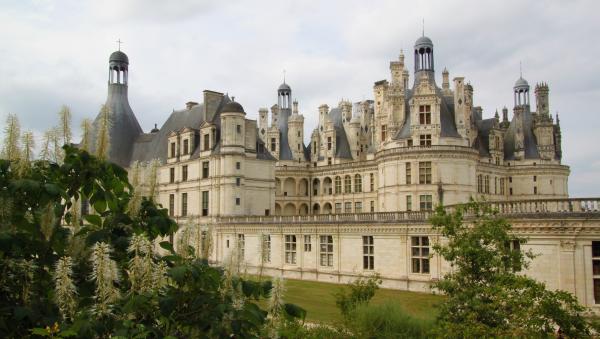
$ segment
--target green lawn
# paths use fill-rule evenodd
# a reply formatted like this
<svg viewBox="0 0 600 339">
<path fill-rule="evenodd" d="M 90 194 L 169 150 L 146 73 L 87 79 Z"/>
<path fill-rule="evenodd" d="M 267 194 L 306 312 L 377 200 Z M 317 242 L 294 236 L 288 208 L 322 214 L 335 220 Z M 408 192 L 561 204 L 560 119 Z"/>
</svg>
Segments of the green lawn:
<svg viewBox="0 0 600 339">
<path fill-rule="evenodd" d="M 341 315 L 335 304 L 335 300 L 333 294 L 345 285 L 311 281 L 286 279 L 285 282 L 285 288 L 284 301 L 288 303 L 293 303 L 307 310 L 307 320 L 314 322 L 336 322 L 342 320 Z M 432 319 L 436 317 L 437 313 L 436 305 L 442 300 L 442 296 L 429 294 L 387 289 L 379 289 L 371 302 L 376 304 L 392 300 L 400 303 L 407 313 L 415 317 L 426 319 Z"/>
</svg>

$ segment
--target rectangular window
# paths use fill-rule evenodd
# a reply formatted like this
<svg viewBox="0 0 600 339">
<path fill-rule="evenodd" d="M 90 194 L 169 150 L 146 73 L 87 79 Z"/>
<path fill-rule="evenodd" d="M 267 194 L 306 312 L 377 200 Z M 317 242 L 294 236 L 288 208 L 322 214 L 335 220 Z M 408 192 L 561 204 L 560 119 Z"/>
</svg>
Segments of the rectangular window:
<svg viewBox="0 0 600 339">
<path fill-rule="evenodd" d="M 408 162 L 406 164 L 405 174 L 406 178 L 406 184 L 408 185 L 412 183 L 412 173 L 411 164 L 412 163 Z"/>
<path fill-rule="evenodd" d="M 362 191 L 362 177 L 360 174 L 356 174 L 355 177 L 354 188 L 355 186 L 355 193 L 361 193 Z"/>
<path fill-rule="evenodd" d="M 331 150 L 332 148 L 332 139 L 331 137 L 327 137 L 327 150 Z"/>
<path fill-rule="evenodd" d="M 176 155 L 176 144 L 175 142 L 171 142 L 170 147 L 170 153 L 171 157 L 175 157 Z"/>
<path fill-rule="evenodd" d="M 332 163 L 332 159 L 330 156 L 328 159 L 328 165 L 331 165 Z"/>
<path fill-rule="evenodd" d="M 477 192 L 479 193 L 483 193 L 483 177 L 482 175 L 478 175 L 477 178 Z"/>
<path fill-rule="evenodd" d="M 169 214 L 172 218 L 175 214 L 174 212 L 175 206 L 175 198 L 174 194 L 170 194 L 169 197 Z"/>
<path fill-rule="evenodd" d="M 412 197 L 411 195 L 407 195 L 406 198 L 406 210 L 408 211 L 412 211 Z"/>
<path fill-rule="evenodd" d="M 237 197 L 235 199 L 235 203 L 238 207 L 241 203 L 241 198 Z"/>
<path fill-rule="evenodd" d="M 533 182 L 536 182 L 537 180 L 537 176 L 533 176 Z"/>
<path fill-rule="evenodd" d="M 352 193 L 352 181 L 350 176 L 348 174 L 344 179 L 344 193 Z"/>
<path fill-rule="evenodd" d="M 189 141 L 188 139 L 184 139 L 183 142 L 183 153 L 184 155 L 188 155 L 189 153 Z"/>
<path fill-rule="evenodd" d="M 381 128 L 381 140 L 382 142 L 386 140 L 387 134 L 387 127 L 386 125 L 382 125 Z"/>
<path fill-rule="evenodd" d="M 499 182 L 500 190 L 500 194 L 503 195 L 505 194 L 505 182 L 504 178 L 500 178 Z"/>
<path fill-rule="evenodd" d="M 407 141 L 407 147 L 412 147 L 413 145 L 413 141 L 414 140 L 410 139 L 408 140 Z"/>
<path fill-rule="evenodd" d="M 271 261 L 271 239 L 270 235 L 267 234 L 262 236 L 262 258 L 263 262 L 267 262 L 270 263 Z"/>
<path fill-rule="evenodd" d="M 427 236 L 416 236 L 411 238 L 411 253 L 412 269 L 412 273 L 421 273 L 425 274 L 430 272 L 429 261 L 429 240 Z"/>
<path fill-rule="evenodd" d="M 203 150 L 206 151 L 210 150 L 210 133 L 209 135 L 208 133 L 204 135 Z"/>
<path fill-rule="evenodd" d="M 209 163 L 208 161 L 204 161 L 203 163 L 202 161 L 202 178 L 208 178 L 209 176 Z"/>
<path fill-rule="evenodd" d="M 182 165 L 182 181 L 187 181 L 188 177 L 188 165 L 184 165 L 183 167 Z"/>
<path fill-rule="evenodd" d="M 352 202 L 345 202 L 344 205 L 344 213 L 351 213 L 352 211 Z"/>
<path fill-rule="evenodd" d="M 338 203 L 340 202 L 336 203 L 335 204 L 335 213 L 338 214 L 342 213 L 342 203 Z"/>
<path fill-rule="evenodd" d="M 181 216 L 187 216 L 187 193 L 182 193 L 181 198 Z"/>
<path fill-rule="evenodd" d="M 484 179 L 484 190 L 486 194 L 489 194 L 490 192 L 490 180 L 488 175 L 486 175 Z"/>
<path fill-rule="evenodd" d="M 355 211 L 353 212 L 358 213 L 362 213 L 362 202 L 355 202 Z"/>
<path fill-rule="evenodd" d="M 312 250 L 312 248 L 311 235 L 304 235 L 304 251 L 307 252 L 311 252 Z"/>
<path fill-rule="evenodd" d="M 509 188 L 509 195 L 513 195 L 513 188 L 511 188 L 513 187 Z"/>
<path fill-rule="evenodd" d="M 245 238 L 244 234 L 238 234 L 237 244 L 238 254 L 238 262 L 240 262 L 240 263 L 244 261 L 245 251 Z"/>
<path fill-rule="evenodd" d="M 368 270 L 373 270 L 374 268 L 374 243 L 373 236 L 363 236 L 363 269 Z"/>
<path fill-rule="evenodd" d="M 208 216 L 209 212 L 209 191 L 202 191 L 202 216 Z"/>
<path fill-rule="evenodd" d="M 294 235 L 285 235 L 285 263 L 288 264 L 296 264 L 296 236 Z"/>
<path fill-rule="evenodd" d="M 236 169 L 239 170 L 241 169 L 241 162 L 236 162 Z"/>
<path fill-rule="evenodd" d="M 372 173 L 370 173 L 370 192 L 373 192 L 374 190 L 374 174 Z"/>
<path fill-rule="evenodd" d="M 427 211 L 432 210 L 432 195 L 420 195 L 420 210 L 423 211 Z"/>
<path fill-rule="evenodd" d="M 427 125 L 431 124 L 431 106 L 429 105 L 420 105 L 419 108 L 419 121 L 421 125 Z"/>
<path fill-rule="evenodd" d="M 538 194 L 537 187 L 538 186 L 534 186 L 534 192 L 532 193 L 537 194 Z"/>
<path fill-rule="evenodd" d="M 333 267 L 333 236 L 329 235 L 321 235 L 320 238 L 320 265 L 322 266 Z"/>
<path fill-rule="evenodd" d="M 431 139 L 431 135 L 429 134 L 419 135 L 419 142 L 420 146 L 424 146 L 429 147 L 432 145 Z"/>
<path fill-rule="evenodd" d="M 271 138 L 271 152 L 275 152 L 276 150 L 276 140 L 275 138 Z"/>
<path fill-rule="evenodd" d="M 431 162 L 419 162 L 419 183 L 422 184 L 431 184 L 432 180 L 432 169 Z"/>
<path fill-rule="evenodd" d="M 595 304 L 600 304 L 600 241 L 592 241 L 592 264 L 593 282 L 594 296 Z"/>
<path fill-rule="evenodd" d="M 241 134 L 241 125 L 236 125 L 236 130 L 237 134 Z"/>
<path fill-rule="evenodd" d="M 236 186 L 240 186 L 241 184 L 241 178 L 236 178 Z"/>
<path fill-rule="evenodd" d="M 370 201 L 370 212 L 375 212 L 375 205 L 374 201 Z"/>
<path fill-rule="evenodd" d="M 169 176 L 170 183 L 174 183 L 175 181 L 175 168 L 170 168 L 170 178 Z"/>
<path fill-rule="evenodd" d="M 337 194 L 341 194 L 342 190 L 341 183 L 341 177 L 337 176 L 335 178 L 335 193 Z"/>
</svg>

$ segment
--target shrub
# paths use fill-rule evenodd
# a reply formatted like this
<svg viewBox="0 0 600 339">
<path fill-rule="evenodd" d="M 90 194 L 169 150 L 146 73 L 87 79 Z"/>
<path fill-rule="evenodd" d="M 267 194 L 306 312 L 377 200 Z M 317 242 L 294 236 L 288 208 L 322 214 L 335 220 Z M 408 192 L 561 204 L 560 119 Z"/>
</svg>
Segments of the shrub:
<svg viewBox="0 0 600 339">
<path fill-rule="evenodd" d="M 433 321 L 414 318 L 407 314 L 398 303 L 388 301 L 382 304 L 373 305 L 363 304 L 356 307 L 352 314 L 353 321 L 349 325 L 349 330 L 358 338 L 423 338 L 430 337 L 429 331 L 434 326 Z"/>
<path fill-rule="evenodd" d="M 369 277 L 361 277 L 346 286 L 349 288 L 343 288 L 335 294 L 336 305 L 337 305 L 345 319 L 346 320 L 354 309 L 361 304 L 368 304 L 372 298 L 381 283 L 381 278 L 377 274 Z"/>
</svg>

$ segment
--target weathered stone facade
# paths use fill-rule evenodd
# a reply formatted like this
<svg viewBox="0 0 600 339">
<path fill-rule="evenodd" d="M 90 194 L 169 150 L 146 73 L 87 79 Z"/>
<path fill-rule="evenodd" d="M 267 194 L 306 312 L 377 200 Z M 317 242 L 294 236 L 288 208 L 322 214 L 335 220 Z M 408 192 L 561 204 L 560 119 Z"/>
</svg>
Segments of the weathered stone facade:
<svg viewBox="0 0 600 339">
<path fill-rule="evenodd" d="M 554 287 L 575 293 L 582 303 L 593 308 L 600 299 L 600 216 L 598 199 L 584 200 L 568 199 L 569 167 L 562 164 L 560 123 L 549 115 L 549 86 L 543 83 L 535 86 L 536 112 L 531 111 L 528 83 L 521 76 L 514 85 L 513 117 L 509 120 L 508 108 L 485 120 L 481 108 L 474 105 L 473 87 L 462 77 L 455 77 L 451 85 L 448 71 L 444 68 L 441 89 L 435 82 L 433 43 L 423 36 L 414 45 L 414 80 L 411 87 L 403 55 L 390 63 L 391 79 L 375 82 L 373 99 L 353 103 L 343 99 L 334 109 L 323 103 L 318 109 L 318 123 L 305 146 L 304 118 L 292 96 L 292 88 L 284 82 L 277 90 L 277 105 L 258 110 L 258 121 L 247 119 L 243 107 L 223 93 L 206 90 L 201 103 L 187 102 L 185 108 L 171 113 L 163 126 L 143 134 L 127 100 L 128 58 L 121 52 L 111 55 L 108 104 L 112 114 L 111 138 L 119 141 L 109 154 L 109 159 L 126 167 L 158 159 L 158 200 L 184 228 L 214 240 L 209 259 L 220 264 L 237 251 L 248 270 L 296 278 L 340 282 L 348 281 L 361 274 L 380 273 L 386 287 L 429 292 L 431 282 L 450 270 L 449 265 L 431 254 L 431 244 L 442 240 L 426 222 L 430 212 L 437 204 L 454 205 L 473 198 L 491 202 L 513 222 L 515 232 L 529 238 L 526 248 L 540 254 L 526 273 Z"/>
</svg>

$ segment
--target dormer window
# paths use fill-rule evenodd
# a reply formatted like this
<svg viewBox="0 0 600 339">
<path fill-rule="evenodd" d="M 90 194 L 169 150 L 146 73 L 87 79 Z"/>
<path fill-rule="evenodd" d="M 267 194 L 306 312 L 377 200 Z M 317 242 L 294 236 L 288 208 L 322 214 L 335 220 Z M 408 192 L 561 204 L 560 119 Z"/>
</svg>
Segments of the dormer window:
<svg viewBox="0 0 600 339">
<path fill-rule="evenodd" d="M 203 150 L 206 151 L 210 150 L 210 136 L 208 133 L 204 135 L 204 145 Z"/>
<path fill-rule="evenodd" d="M 183 155 L 188 155 L 189 153 L 189 141 L 188 139 L 184 139 L 183 142 Z"/>
<path fill-rule="evenodd" d="M 431 106 L 429 105 L 420 105 L 419 108 L 419 121 L 421 125 L 427 125 L 431 124 Z"/>
<path fill-rule="evenodd" d="M 386 125 L 382 125 L 381 128 L 381 141 L 385 141 L 387 136 L 387 127 Z"/>
<path fill-rule="evenodd" d="M 429 147 L 432 145 L 431 140 L 431 134 L 426 134 L 424 135 L 420 135 L 419 138 L 420 146 L 424 146 Z"/>
<path fill-rule="evenodd" d="M 176 144 L 175 142 L 171 142 L 170 145 L 170 155 L 171 157 L 175 157 L 176 155 Z"/>
</svg>

